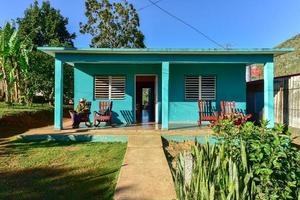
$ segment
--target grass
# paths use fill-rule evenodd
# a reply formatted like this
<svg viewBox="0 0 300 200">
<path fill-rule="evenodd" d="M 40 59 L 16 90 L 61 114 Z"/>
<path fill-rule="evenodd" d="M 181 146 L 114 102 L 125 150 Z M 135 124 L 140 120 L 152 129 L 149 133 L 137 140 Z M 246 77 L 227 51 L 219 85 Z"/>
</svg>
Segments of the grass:
<svg viewBox="0 0 300 200">
<path fill-rule="evenodd" d="M 23 105 L 21 104 L 17 104 L 9 105 L 3 102 L 0 102 L 0 119 L 4 116 L 8 116 L 17 115 L 24 112 L 36 112 L 46 110 L 53 110 L 53 107 L 52 107 L 47 104 L 34 104 L 31 106 Z"/>
<path fill-rule="evenodd" d="M 118 175 L 126 149 L 126 143 L 95 143 L 53 142 L 49 141 L 37 142 L 25 142 L 21 140 L 14 140 L 0 145 L 0 199 L 105 199 L 112 199 Z"/>
</svg>

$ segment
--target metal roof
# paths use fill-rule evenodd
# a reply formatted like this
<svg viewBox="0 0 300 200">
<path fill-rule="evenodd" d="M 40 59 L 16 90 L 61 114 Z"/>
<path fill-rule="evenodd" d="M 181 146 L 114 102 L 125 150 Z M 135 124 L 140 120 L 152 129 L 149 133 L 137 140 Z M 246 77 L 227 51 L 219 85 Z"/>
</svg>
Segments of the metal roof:
<svg viewBox="0 0 300 200">
<path fill-rule="evenodd" d="M 227 54 L 234 55 L 271 55 L 276 56 L 295 51 L 293 48 L 235 48 L 225 49 L 203 48 L 138 48 L 82 48 L 50 47 L 38 47 L 38 50 L 42 51 L 54 57 L 56 53 L 65 54 L 154 54 L 189 55 L 229 55 Z"/>
</svg>

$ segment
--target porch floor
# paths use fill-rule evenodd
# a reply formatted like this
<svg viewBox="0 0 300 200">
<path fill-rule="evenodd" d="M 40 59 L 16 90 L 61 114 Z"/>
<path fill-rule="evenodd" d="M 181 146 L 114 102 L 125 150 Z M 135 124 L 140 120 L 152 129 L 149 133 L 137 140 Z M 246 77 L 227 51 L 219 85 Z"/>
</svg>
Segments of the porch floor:
<svg viewBox="0 0 300 200">
<path fill-rule="evenodd" d="M 48 126 L 40 128 L 31 129 L 23 134 L 24 135 L 52 134 L 77 134 L 100 135 L 157 135 L 203 135 L 203 136 L 212 134 L 212 130 L 206 126 L 199 127 L 198 125 L 194 124 L 170 124 L 168 131 L 161 130 L 161 125 L 153 123 L 143 124 L 136 124 L 124 126 L 125 125 L 118 125 L 98 127 L 87 127 L 82 123 L 79 129 L 72 129 L 71 124 L 71 119 L 64 119 L 64 130 L 54 130 L 54 126 Z"/>
</svg>

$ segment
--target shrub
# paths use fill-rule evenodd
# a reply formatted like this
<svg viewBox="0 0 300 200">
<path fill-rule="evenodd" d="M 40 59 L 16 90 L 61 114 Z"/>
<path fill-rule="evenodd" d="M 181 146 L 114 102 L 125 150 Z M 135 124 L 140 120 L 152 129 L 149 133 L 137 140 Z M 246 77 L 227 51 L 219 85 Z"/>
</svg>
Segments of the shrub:
<svg viewBox="0 0 300 200">
<path fill-rule="evenodd" d="M 276 125 L 276 127 L 272 129 L 267 128 L 267 122 L 262 122 L 260 126 L 255 126 L 253 123 L 249 122 L 240 127 L 235 126 L 233 122 L 228 120 L 225 120 L 218 123 L 218 126 L 213 127 L 213 129 L 219 137 L 221 142 L 225 145 L 226 153 L 237 162 L 241 162 L 240 156 L 242 152 L 239 147 L 241 141 L 244 141 L 247 158 L 247 161 L 253 170 L 253 174 L 256 187 L 256 199 L 297 199 L 297 195 L 299 195 L 300 181 L 300 152 L 292 145 L 291 141 L 290 132 L 284 131 L 284 127 L 281 125 Z"/>
<path fill-rule="evenodd" d="M 180 154 L 176 164 L 176 170 L 173 174 L 179 199 L 261 199 L 265 200 L 272 199 L 300 199 L 300 153 L 292 144 L 290 132 L 284 130 L 283 125 L 278 125 L 272 129 L 267 128 L 267 122 L 263 122 L 259 127 L 250 122 L 245 123 L 241 126 L 236 126 L 235 121 L 228 120 L 220 120 L 213 128 L 219 139 L 218 143 L 213 145 L 209 144 L 199 145 L 193 148 L 191 154 Z"/>
<path fill-rule="evenodd" d="M 249 118 L 251 118 L 251 115 L 245 115 L 241 113 L 227 113 L 229 114 L 222 115 L 219 119 L 219 120 L 210 123 L 209 126 L 215 128 L 215 129 L 220 128 L 222 128 L 223 125 L 228 124 L 228 122 L 233 123 L 236 127 L 240 127 L 246 123 Z"/>
</svg>

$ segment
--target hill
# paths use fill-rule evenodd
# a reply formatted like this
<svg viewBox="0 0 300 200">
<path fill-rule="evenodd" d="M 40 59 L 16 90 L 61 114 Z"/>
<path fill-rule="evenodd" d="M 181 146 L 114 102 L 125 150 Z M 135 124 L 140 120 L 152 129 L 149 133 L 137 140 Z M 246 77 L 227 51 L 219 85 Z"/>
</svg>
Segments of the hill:
<svg viewBox="0 0 300 200">
<path fill-rule="evenodd" d="M 276 48 L 293 48 L 296 50 L 293 52 L 289 53 L 276 57 L 274 61 L 275 67 L 275 76 L 280 76 L 298 73 L 300 73 L 300 34 L 297 35 L 276 46 Z"/>
<path fill-rule="evenodd" d="M 300 73 L 300 34 L 297 35 L 287 40 L 275 47 L 276 48 L 293 48 L 296 50 L 293 52 L 289 53 L 279 56 L 275 57 L 274 61 L 275 69 L 274 75 L 275 77 Z M 252 80 L 264 79 L 263 78 L 263 73 L 261 73 L 261 75 L 257 77 L 253 76 L 252 75 Z M 263 65 L 261 64 L 255 64 L 255 66 L 263 72 Z"/>
</svg>

